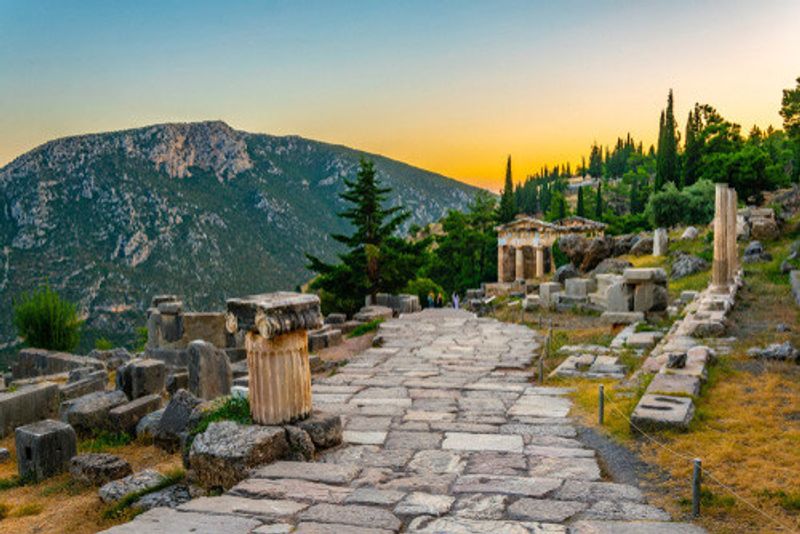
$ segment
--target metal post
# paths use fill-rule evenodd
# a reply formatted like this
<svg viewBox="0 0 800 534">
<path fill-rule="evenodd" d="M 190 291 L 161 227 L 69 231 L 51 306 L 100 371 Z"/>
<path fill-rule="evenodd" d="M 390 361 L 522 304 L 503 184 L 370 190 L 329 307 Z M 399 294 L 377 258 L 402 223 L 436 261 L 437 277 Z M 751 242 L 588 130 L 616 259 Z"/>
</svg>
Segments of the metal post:
<svg viewBox="0 0 800 534">
<path fill-rule="evenodd" d="M 701 459 L 695 457 L 694 461 L 692 487 L 692 516 L 695 518 L 699 517 L 700 513 L 701 483 L 701 473 L 702 475 Z"/>
<path fill-rule="evenodd" d="M 539 384 L 542 385 L 544 381 L 544 360 L 543 355 L 541 356 L 539 360 L 539 366 L 538 370 L 539 378 Z"/>
<path fill-rule="evenodd" d="M 598 402 L 599 400 L 598 409 L 598 422 L 599 426 L 603 426 L 604 422 L 604 385 L 600 384 L 598 388 Z"/>
</svg>

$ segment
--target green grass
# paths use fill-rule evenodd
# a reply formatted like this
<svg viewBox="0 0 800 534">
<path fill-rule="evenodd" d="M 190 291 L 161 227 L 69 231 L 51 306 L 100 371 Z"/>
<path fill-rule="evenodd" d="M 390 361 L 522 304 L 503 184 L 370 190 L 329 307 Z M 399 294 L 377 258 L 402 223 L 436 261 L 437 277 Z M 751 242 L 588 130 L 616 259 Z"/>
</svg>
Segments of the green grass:
<svg viewBox="0 0 800 534">
<path fill-rule="evenodd" d="M 0 479 L 0 491 L 3 491 L 16 488 L 25 485 L 28 481 L 22 478 L 17 475 L 12 476 L 7 478 Z"/>
<path fill-rule="evenodd" d="M 701 511 L 703 507 L 714 507 L 731 508 L 736 504 L 736 500 L 732 495 L 724 494 L 718 494 L 703 486 L 700 491 L 700 495 Z M 684 497 L 679 500 L 680 505 L 687 508 L 692 505 L 692 499 Z"/>
<path fill-rule="evenodd" d="M 114 433 L 106 431 L 101 431 L 93 438 L 82 441 L 79 445 L 80 452 L 92 452 L 97 453 L 104 452 L 128 445 L 132 442 L 133 438 L 128 433 Z"/>
<path fill-rule="evenodd" d="M 15 517 L 23 517 L 37 515 L 43 511 L 44 507 L 41 503 L 27 503 L 14 508 L 10 516 Z"/>
<path fill-rule="evenodd" d="M 212 409 L 203 415 L 200 421 L 191 432 L 191 438 L 205 431 L 211 423 L 221 421 L 233 421 L 240 424 L 252 424 L 252 419 L 249 402 L 248 398 L 229 396 Z M 191 443 L 191 439 L 186 441 Z"/>
<path fill-rule="evenodd" d="M 8 514 L 10 510 L 10 506 L 5 503 L 0 503 L 0 520 L 1 520 L 8 516 Z"/>
<path fill-rule="evenodd" d="M 764 497 L 772 499 L 777 499 L 781 506 L 787 511 L 794 512 L 800 511 L 800 491 L 792 492 L 788 493 L 782 490 L 763 490 L 761 493 Z"/>
<path fill-rule="evenodd" d="M 373 331 L 377 330 L 379 326 L 384 320 L 383 318 L 379 318 L 360 325 L 350 332 L 347 337 L 350 338 L 358 337 Z"/>
</svg>

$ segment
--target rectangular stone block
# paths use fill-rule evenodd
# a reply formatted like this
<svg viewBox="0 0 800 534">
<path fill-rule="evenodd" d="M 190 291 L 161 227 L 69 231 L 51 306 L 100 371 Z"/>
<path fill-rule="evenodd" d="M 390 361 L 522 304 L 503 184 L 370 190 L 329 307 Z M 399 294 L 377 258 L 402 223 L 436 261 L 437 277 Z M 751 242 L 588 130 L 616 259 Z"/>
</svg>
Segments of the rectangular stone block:
<svg viewBox="0 0 800 534">
<path fill-rule="evenodd" d="M 543 306 L 549 306 L 555 304 L 555 295 L 561 293 L 562 288 L 561 284 L 554 282 L 546 282 L 539 285 L 539 293 L 540 301 Z"/>
<path fill-rule="evenodd" d="M 631 416 L 632 428 L 633 432 L 669 429 L 687 431 L 694 413 L 694 406 L 692 398 L 652 394 L 644 394 Z"/>
<path fill-rule="evenodd" d="M 102 370 L 91 372 L 88 376 L 74 382 L 65 384 L 59 386 L 60 392 L 60 397 L 62 401 L 73 399 L 93 392 L 104 391 L 107 385 L 109 380 L 107 371 Z"/>
<path fill-rule="evenodd" d="M 657 283 L 666 283 L 667 279 L 666 272 L 661 268 L 626 268 L 623 273 L 623 278 L 626 283 L 633 284 L 637 284 L 646 282 Z"/>
<path fill-rule="evenodd" d="M 523 441 L 521 436 L 517 435 L 487 434 L 479 434 L 455 432 L 447 432 L 442 446 L 443 449 L 470 451 L 496 451 L 515 452 L 519 453 L 523 451 Z"/>
<path fill-rule="evenodd" d="M 67 470 L 72 457 L 77 454 L 77 440 L 75 432 L 69 424 L 49 419 L 16 428 L 15 441 L 18 463 L 19 478 L 39 481 Z"/>
<path fill-rule="evenodd" d="M 617 312 L 607 311 L 602 314 L 601 318 L 605 323 L 612 324 L 630 324 L 644 320 L 644 312 Z"/>
<path fill-rule="evenodd" d="M 699 378 L 694 376 L 666 373 L 657 373 L 650 384 L 647 391 L 652 394 L 681 395 L 695 396 L 699 394 L 701 382 Z"/>
<path fill-rule="evenodd" d="M 132 360 L 127 364 L 119 368 L 117 372 L 117 387 L 127 395 L 130 401 L 140 397 L 153 394 L 159 394 L 164 390 L 166 381 L 166 366 L 162 360 L 147 358 L 149 359 L 138 359 Z"/>
<path fill-rule="evenodd" d="M 161 408 L 162 400 L 160 395 L 154 394 L 138 398 L 135 400 L 111 409 L 108 414 L 110 430 L 116 432 L 125 432 L 131 434 L 135 434 L 136 426 L 143 417 Z"/>
<path fill-rule="evenodd" d="M 606 301 L 606 310 L 609 312 L 627 312 L 632 311 L 633 303 L 633 297 L 629 286 L 621 282 L 616 282 L 609 287 L 606 291 L 605 297 Z"/>
<path fill-rule="evenodd" d="M 227 332 L 225 326 L 225 314 L 221 312 L 186 312 L 182 314 L 182 325 L 183 329 L 181 341 L 186 345 L 195 340 L 203 340 L 219 348 L 224 348 L 227 344 Z"/>
<path fill-rule="evenodd" d="M 13 432 L 16 427 L 29 424 L 44 419 L 57 418 L 59 410 L 59 388 L 56 383 L 44 382 L 28 386 L 24 386 L 12 392 L 7 391 L 0 393 L 0 437 L 4 437 Z"/>
<path fill-rule="evenodd" d="M 122 391 L 116 390 L 111 392 L 97 392 L 75 399 L 66 411 L 65 416 L 66 420 L 77 432 L 85 435 L 108 428 L 110 410 L 129 401 Z"/>
<path fill-rule="evenodd" d="M 97 369 L 105 369 L 103 362 L 93 358 L 66 353 L 33 348 L 26 348 L 19 352 L 17 361 L 12 367 L 12 374 L 15 379 L 24 378 L 68 372 L 73 369 L 84 367 L 91 367 Z"/>
<path fill-rule="evenodd" d="M 570 278 L 565 281 L 566 292 L 567 296 L 577 298 L 587 298 L 589 294 L 595 291 L 597 287 L 597 285 L 595 281 L 589 278 Z"/>
</svg>

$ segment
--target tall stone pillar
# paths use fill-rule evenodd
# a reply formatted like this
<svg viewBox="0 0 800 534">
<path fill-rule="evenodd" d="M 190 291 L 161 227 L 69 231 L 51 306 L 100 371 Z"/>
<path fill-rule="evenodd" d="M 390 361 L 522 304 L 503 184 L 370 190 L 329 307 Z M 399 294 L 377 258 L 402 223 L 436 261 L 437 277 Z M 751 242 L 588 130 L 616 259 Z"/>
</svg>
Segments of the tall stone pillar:
<svg viewBox="0 0 800 534">
<path fill-rule="evenodd" d="M 517 246 L 515 250 L 515 281 L 525 281 L 524 268 L 524 251 L 521 246 Z"/>
<path fill-rule="evenodd" d="M 715 190 L 714 246 L 713 252 L 712 279 L 712 284 L 714 289 L 718 291 L 726 291 L 727 289 L 729 270 L 727 258 L 728 254 L 727 228 L 728 224 L 727 212 L 728 198 L 727 184 L 723 183 L 717 183 Z"/>
<path fill-rule="evenodd" d="M 738 263 L 737 244 L 736 240 L 737 236 L 736 228 L 737 218 L 737 192 L 733 187 L 729 188 L 728 187 L 726 236 L 727 238 L 727 255 L 729 275 L 728 277 L 729 283 L 733 283 L 738 267 Z"/>
<path fill-rule="evenodd" d="M 544 248 L 541 246 L 537 246 L 535 249 L 535 274 L 536 278 L 543 278 L 545 270 L 544 259 Z"/>
<path fill-rule="evenodd" d="M 226 328 L 231 335 L 244 330 L 249 376 L 250 409 L 253 420 L 259 424 L 269 425 L 286 423 L 309 415 L 312 409 L 311 376 L 308 358 L 307 330 L 322 328 L 320 302 L 317 296 L 297 293 L 277 292 L 227 300 Z"/>
<path fill-rule="evenodd" d="M 497 252 L 498 250 L 498 282 L 505 282 L 506 275 L 505 270 L 505 245 L 498 245 Z"/>
</svg>

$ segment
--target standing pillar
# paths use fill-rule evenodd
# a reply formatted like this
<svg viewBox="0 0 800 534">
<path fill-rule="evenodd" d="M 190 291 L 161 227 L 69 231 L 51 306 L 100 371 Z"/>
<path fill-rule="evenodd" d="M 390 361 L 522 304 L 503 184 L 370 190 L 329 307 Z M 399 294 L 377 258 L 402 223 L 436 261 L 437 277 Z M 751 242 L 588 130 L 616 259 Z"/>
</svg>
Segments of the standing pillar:
<svg viewBox="0 0 800 534">
<path fill-rule="evenodd" d="M 322 328 L 319 297 L 312 295 L 283 292 L 278 292 L 227 300 L 226 328 L 230 334 L 245 331 L 245 347 L 248 361 L 250 410 L 254 422 L 266 425 L 283 424 L 309 415 L 312 409 L 311 376 L 308 358 L 307 330 Z"/>
<path fill-rule="evenodd" d="M 728 253 L 727 228 L 727 209 L 728 199 L 727 184 L 717 182 L 715 190 L 714 246 L 713 252 L 712 279 L 712 286 L 717 291 L 727 291 L 728 276 L 729 275 L 727 257 Z"/>
<path fill-rule="evenodd" d="M 524 268 L 524 252 L 523 247 L 517 246 L 515 250 L 515 281 L 525 281 Z"/>
<path fill-rule="evenodd" d="M 505 268 L 505 245 L 499 245 L 497 249 L 498 253 L 498 282 L 500 283 L 505 282 L 506 277 Z"/>
<path fill-rule="evenodd" d="M 737 238 L 736 226 L 737 216 L 737 194 L 735 188 L 728 188 L 726 236 L 727 236 L 727 257 L 729 274 L 728 279 L 729 283 L 733 283 L 738 269 L 737 246 L 736 238 Z"/>
<path fill-rule="evenodd" d="M 535 274 L 536 278 L 544 278 L 544 250 L 542 246 L 535 247 Z"/>
</svg>

